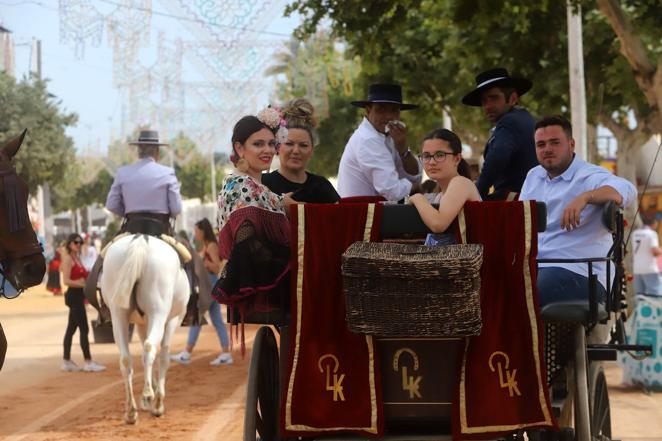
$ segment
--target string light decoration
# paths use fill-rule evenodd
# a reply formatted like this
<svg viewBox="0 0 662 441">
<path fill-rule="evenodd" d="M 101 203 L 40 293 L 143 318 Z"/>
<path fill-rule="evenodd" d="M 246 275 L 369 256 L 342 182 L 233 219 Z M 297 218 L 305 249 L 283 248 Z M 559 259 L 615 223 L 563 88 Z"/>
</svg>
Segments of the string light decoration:
<svg viewBox="0 0 662 441">
<path fill-rule="evenodd" d="M 191 138 L 202 151 L 212 152 L 219 148 L 229 149 L 229 134 L 235 121 L 245 114 L 254 113 L 256 108 L 261 107 L 272 88 L 272 82 L 264 78 L 263 73 L 288 36 L 263 30 L 280 14 L 287 0 L 157 0 L 158 10 L 151 0 L 59 0 L 60 41 L 71 46 L 77 57 L 84 58 L 87 45 L 99 47 L 105 35 L 113 51 L 113 86 L 118 89 L 121 101 L 121 126 L 119 136 L 126 139 L 138 126 L 148 125 L 159 131 L 163 139 L 168 139 L 182 132 Z M 156 16 L 176 21 L 178 31 L 159 32 L 154 25 Z M 189 158 L 176 158 L 178 163 L 186 162 Z"/>
</svg>

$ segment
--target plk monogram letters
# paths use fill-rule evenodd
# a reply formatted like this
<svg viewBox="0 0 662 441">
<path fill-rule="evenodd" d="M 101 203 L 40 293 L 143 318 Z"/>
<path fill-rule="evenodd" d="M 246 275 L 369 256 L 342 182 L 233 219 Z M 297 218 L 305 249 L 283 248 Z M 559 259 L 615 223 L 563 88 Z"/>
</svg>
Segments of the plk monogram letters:
<svg viewBox="0 0 662 441">
<path fill-rule="evenodd" d="M 318 367 L 320 372 L 323 373 L 326 371 L 326 386 L 325 391 L 333 391 L 333 401 L 345 401 L 342 383 L 346 374 L 338 376 L 337 372 L 339 368 L 339 360 L 332 354 L 324 354 L 318 360 Z M 327 359 L 333 360 L 333 381 L 331 384 L 331 362 L 326 363 L 323 369 L 323 361 Z"/>
<path fill-rule="evenodd" d="M 515 377 L 516 377 L 517 369 L 509 370 L 510 361 L 508 356 L 505 352 L 497 351 L 492 353 L 489 359 L 488 364 L 491 371 L 494 372 L 498 370 L 500 388 L 508 388 L 509 396 L 512 397 L 516 394 L 517 396 L 521 396 L 521 393 L 518 387 Z M 496 367 L 494 367 L 494 362 L 496 362 Z"/>
<path fill-rule="evenodd" d="M 420 391 L 420 384 L 423 376 L 408 376 L 408 371 L 407 366 L 402 366 L 402 387 L 404 391 L 409 391 L 409 399 L 422 398 Z M 406 352 L 410 355 L 414 362 L 413 371 L 417 371 L 419 368 L 419 360 L 417 355 L 411 348 L 401 348 L 394 354 L 393 361 L 393 368 L 397 373 L 399 370 L 399 360 L 402 354 Z"/>
</svg>

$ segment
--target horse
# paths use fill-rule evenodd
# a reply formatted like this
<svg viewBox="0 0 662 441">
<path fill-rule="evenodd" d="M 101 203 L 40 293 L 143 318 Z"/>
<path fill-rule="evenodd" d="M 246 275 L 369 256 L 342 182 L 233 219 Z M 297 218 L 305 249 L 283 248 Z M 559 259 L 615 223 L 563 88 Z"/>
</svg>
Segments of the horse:
<svg viewBox="0 0 662 441">
<path fill-rule="evenodd" d="M 129 350 L 129 321 L 135 322 L 143 346 L 142 359 L 144 370 L 144 384 L 141 403 L 142 410 L 149 410 L 153 416 L 162 416 L 164 412 L 165 384 L 169 360 L 170 345 L 173 333 L 180 324 L 185 314 L 190 292 L 188 279 L 181 265 L 179 256 L 172 246 L 156 237 L 142 234 L 131 234 L 118 239 L 109 245 L 106 251 L 100 281 L 102 296 L 110 311 L 114 338 L 120 352 L 120 367 L 125 383 L 126 398 L 124 420 L 128 424 L 136 424 L 138 413 L 132 385 L 133 371 L 132 359 Z M 158 359 L 158 375 L 156 387 L 154 392 L 152 371 L 155 359 Z M 157 345 L 161 348 L 157 356 Z"/>
<path fill-rule="evenodd" d="M 6 283 L 11 284 L 19 293 L 27 288 L 40 284 L 43 279 L 46 267 L 43 251 L 29 221 L 27 206 L 28 188 L 24 180 L 17 174 L 11 163 L 12 158 L 16 155 L 25 137 L 26 129 L 22 134 L 6 143 L 0 150 L 0 297 L 6 296 Z M 7 347 L 6 339 L 0 324 L 0 370 L 2 367 Z"/>
</svg>

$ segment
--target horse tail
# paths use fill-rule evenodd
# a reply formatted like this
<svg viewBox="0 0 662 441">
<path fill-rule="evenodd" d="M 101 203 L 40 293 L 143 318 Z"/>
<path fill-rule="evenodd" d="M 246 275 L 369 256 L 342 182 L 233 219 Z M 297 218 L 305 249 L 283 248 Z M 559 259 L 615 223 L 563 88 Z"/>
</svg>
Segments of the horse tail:
<svg viewBox="0 0 662 441">
<path fill-rule="evenodd" d="M 134 286 L 143 273 L 149 252 L 149 247 L 146 239 L 141 235 L 134 235 L 129 243 L 125 253 L 122 254 L 122 263 L 118 271 L 118 278 L 117 283 L 113 284 L 114 292 L 108 293 L 110 301 L 114 304 L 125 309 L 129 309 L 131 305 L 131 296 Z"/>
</svg>

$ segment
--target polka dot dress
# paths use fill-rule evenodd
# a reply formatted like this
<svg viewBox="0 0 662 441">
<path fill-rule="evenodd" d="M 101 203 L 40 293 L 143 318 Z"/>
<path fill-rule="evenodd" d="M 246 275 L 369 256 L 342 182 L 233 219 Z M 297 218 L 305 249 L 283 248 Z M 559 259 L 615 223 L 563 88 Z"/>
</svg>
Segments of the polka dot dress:
<svg viewBox="0 0 662 441">
<path fill-rule="evenodd" d="M 240 208 L 251 206 L 285 214 L 284 210 L 283 197 L 272 192 L 266 187 L 249 176 L 230 174 L 224 179 L 222 188 L 218 196 L 219 218 L 218 220 L 220 228 L 224 225 L 232 212 Z"/>
</svg>

